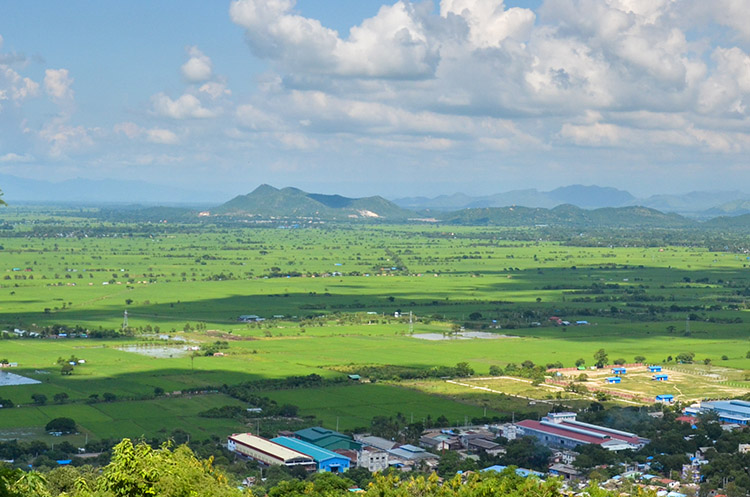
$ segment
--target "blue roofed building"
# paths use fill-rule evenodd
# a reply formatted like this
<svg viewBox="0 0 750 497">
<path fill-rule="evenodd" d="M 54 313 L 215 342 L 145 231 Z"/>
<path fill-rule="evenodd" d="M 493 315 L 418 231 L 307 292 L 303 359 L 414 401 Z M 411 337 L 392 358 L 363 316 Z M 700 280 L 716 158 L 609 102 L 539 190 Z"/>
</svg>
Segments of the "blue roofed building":
<svg viewBox="0 0 750 497">
<path fill-rule="evenodd" d="M 350 459 L 341 455 L 308 442 L 299 439 L 281 436 L 270 440 L 277 444 L 310 457 L 316 462 L 318 472 L 325 472 L 340 473 L 348 471 L 351 463 Z"/>
<path fill-rule="evenodd" d="M 661 372 L 662 370 L 662 366 L 655 365 L 653 366 L 648 366 L 649 372 Z"/>
<path fill-rule="evenodd" d="M 625 374 L 626 374 L 627 371 L 626 368 L 622 367 L 616 367 L 612 369 L 612 373 L 616 375 Z"/>
<path fill-rule="evenodd" d="M 674 396 L 670 394 L 665 394 L 663 395 L 657 395 L 655 398 L 656 402 L 668 403 L 672 403 L 674 400 Z"/>
<path fill-rule="evenodd" d="M 621 378 L 617 376 L 612 376 L 614 377 L 608 377 L 605 379 L 607 383 L 615 384 L 620 383 L 621 383 Z"/>
<path fill-rule="evenodd" d="M 711 401 L 701 402 L 698 411 L 701 413 L 716 413 L 720 422 L 725 423 L 744 425 L 750 424 L 750 402 L 738 400 L 726 400 L 724 401 Z"/>
</svg>

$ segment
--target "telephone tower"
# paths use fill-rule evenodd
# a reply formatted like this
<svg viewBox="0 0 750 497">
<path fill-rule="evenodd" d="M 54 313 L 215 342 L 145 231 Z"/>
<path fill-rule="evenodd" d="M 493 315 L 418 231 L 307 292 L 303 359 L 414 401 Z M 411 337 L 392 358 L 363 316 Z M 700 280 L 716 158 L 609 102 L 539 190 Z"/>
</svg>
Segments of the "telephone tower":
<svg viewBox="0 0 750 497">
<path fill-rule="evenodd" d="M 122 325 L 122 329 L 124 330 L 128 328 L 128 313 L 126 309 L 124 312 L 124 316 Z"/>
</svg>

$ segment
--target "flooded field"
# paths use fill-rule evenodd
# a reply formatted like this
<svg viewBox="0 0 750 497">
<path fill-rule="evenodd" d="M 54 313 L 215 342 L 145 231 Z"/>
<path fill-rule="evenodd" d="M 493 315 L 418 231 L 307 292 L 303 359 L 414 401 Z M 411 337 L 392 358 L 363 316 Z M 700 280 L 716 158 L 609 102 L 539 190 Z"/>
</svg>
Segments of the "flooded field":
<svg viewBox="0 0 750 497">
<path fill-rule="evenodd" d="M 4 371 L 0 371 L 0 387 L 5 386 L 10 386 L 32 384 L 37 384 L 42 382 L 29 378 L 16 374 Z"/>
<path fill-rule="evenodd" d="M 432 341 L 453 340 L 478 339 L 490 339 L 513 338 L 518 338 L 513 336 L 486 332 L 460 332 L 455 334 L 425 333 L 412 335 L 413 338 Z"/>
<path fill-rule="evenodd" d="M 169 358 L 182 357 L 188 355 L 189 351 L 187 346 L 169 346 L 157 345 L 155 346 L 138 344 L 140 345 L 130 345 L 119 347 L 119 350 L 127 352 L 135 353 L 155 358 Z"/>
</svg>

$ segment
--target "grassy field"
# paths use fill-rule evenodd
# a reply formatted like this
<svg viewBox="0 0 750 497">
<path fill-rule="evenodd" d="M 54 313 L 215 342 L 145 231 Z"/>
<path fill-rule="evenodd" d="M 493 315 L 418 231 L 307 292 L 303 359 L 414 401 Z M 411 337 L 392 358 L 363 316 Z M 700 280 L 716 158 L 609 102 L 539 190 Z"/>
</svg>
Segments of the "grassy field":
<svg viewBox="0 0 750 497">
<path fill-rule="evenodd" d="M 0 424 L 5 430 L 37 430 L 55 410 L 77 413 L 85 429 L 94 437 L 159 433 L 174 413 L 182 413 L 179 423 L 200 436 L 236 428 L 195 418 L 197 410 L 181 406 L 176 399 L 143 400 L 158 388 L 169 392 L 314 373 L 329 379 L 362 365 L 388 365 L 424 369 L 466 362 L 480 375 L 487 375 L 490 367 L 529 360 L 542 365 L 560 363 L 570 367 L 579 357 L 592 364 L 594 351 L 605 348 L 611 360 L 645 356 L 648 362 L 675 366 L 672 358 L 683 352 L 695 352 L 697 363 L 709 358 L 725 380 L 675 371 L 671 389 L 680 388 L 685 399 L 746 394 L 744 370 L 750 370 L 746 297 L 750 296 L 750 263 L 744 253 L 712 252 L 700 245 L 651 247 L 595 245 L 580 247 L 558 241 L 530 239 L 528 230 L 427 226 L 344 226 L 286 230 L 205 227 L 187 232 L 122 224 L 92 225 L 90 220 L 48 217 L 43 220 L 55 230 L 36 235 L 36 220 L 14 221 L 17 235 L 3 238 L 0 274 L 0 329 L 40 331 L 58 324 L 92 330 L 121 328 L 125 309 L 133 336 L 114 339 L 0 339 L 0 358 L 19 363 L 13 372 L 41 381 L 38 385 L 0 386 L 0 397 L 30 405 L 32 395 L 66 393 L 72 403 L 3 411 Z M 485 412 L 507 413 L 529 407 L 525 400 L 428 381 L 409 383 L 410 390 L 383 385 L 265 393 L 280 402 L 295 404 L 330 428 L 364 426 L 374 415 L 446 416 L 453 422 Z M 222 357 L 192 357 L 182 351 L 157 359 L 126 348 L 203 346 L 218 340 L 229 343 Z M 506 380 L 496 390 L 523 397 L 557 400 L 557 391 Z M 459 327 L 510 336 L 496 339 L 448 339 Z M 61 375 L 57 359 L 73 355 L 86 361 L 69 376 Z M 622 386 L 651 394 L 664 387 L 632 376 Z M 85 405 L 90 395 L 115 394 L 119 402 Z M 582 326 L 553 326 L 550 316 L 590 323 Z M 250 313 L 267 319 L 261 323 L 240 323 L 237 318 Z M 411 333 L 444 336 L 445 340 L 421 340 Z M 155 405 L 168 414 L 150 417 Z"/>
</svg>

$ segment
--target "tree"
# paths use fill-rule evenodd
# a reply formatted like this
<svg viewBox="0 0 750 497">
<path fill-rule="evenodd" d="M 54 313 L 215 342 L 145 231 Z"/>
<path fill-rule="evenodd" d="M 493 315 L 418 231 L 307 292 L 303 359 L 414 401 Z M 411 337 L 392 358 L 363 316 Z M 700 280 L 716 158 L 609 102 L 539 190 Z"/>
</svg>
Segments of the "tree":
<svg viewBox="0 0 750 497">
<path fill-rule="evenodd" d="M 3 193 L 0 189 L 0 206 L 4 206 L 7 205 L 5 201 L 2 199 Z"/>
<path fill-rule="evenodd" d="M 578 367 L 579 367 L 585 364 L 585 359 L 581 358 L 580 358 L 575 361 L 575 366 Z"/>
<path fill-rule="evenodd" d="M 42 394 L 34 394 L 30 396 L 32 397 L 31 398 L 36 405 L 45 405 L 47 401 L 47 399 L 46 395 Z"/>
<path fill-rule="evenodd" d="M 600 368 L 608 364 L 608 355 L 603 348 L 595 352 L 594 357 L 596 368 Z"/>
<path fill-rule="evenodd" d="M 616 359 L 612 362 L 616 365 L 624 365 L 626 362 L 627 361 L 623 358 L 619 358 L 617 359 Z"/>
<path fill-rule="evenodd" d="M 503 372 L 501 367 L 496 365 L 491 365 L 489 369 L 489 375 L 492 376 L 500 376 L 504 373 Z"/>
<path fill-rule="evenodd" d="M 116 395 L 112 393 L 108 392 L 106 392 L 102 394 L 102 397 L 105 402 L 112 402 L 116 400 Z"/>
<path fill-rule="evenodd" d="M 214 468 L 212 462 L 199 460 L 187 446 L 179 446 L 173 452 L 167 444 L 158 449 L 154 449 L 145 443 L 134 445 L 129 439 L 125 439 L 113 448 L 112 462 L 104 468 L 101 476 L 96 480 L 96 489 L 87 489 L 87 493 L 135 497 L 157 496 L 162 497 L 175 497 L 191 495 L 199 495 L 203 497 L 239 497 L 243 493 L 228 482 L 224 474 Z"/>
<path fill-rule="evenodd" d="M 637 363 L 644 363 L 646 362 L 646 358 L 645 357 L 641 355 L 638 355 L 634 357 L 634 361 Z"/>
<path fill-rule="evenodd" d="M 71 375 L 75 367 L 68 363 L 66 363 L 62 365 L 61 370 L 61 374 L 64 375 Z"/>
<path fill-rule="evenodd" d="M 455 373 L 457 377 L 468 377 L 473 375 L 474 371 L 467 362 L 461 362 L 456 364 Z"/>
<path fill-rule="evenodd" d="M 58 404 L 63 404 L 67 401 L 69 397 L 67 393 L 63 392 L 59 392 L 61 393 L 56 393 L 53 397 L 54 402 Z"/>
<path fill-rule="evenodd" d="M 74 420 L 70 418 L 64 417 L 61 417 L 50 420 L 45 427 L 45 431 L 52 432 L 72 433 L 76 432 L 76 424 Z"/>
<path fill-rule="evenodd" d="M 691 364 L 695 358 L 695 354 L 692 352 L 682 352 L 675 357 L 675 361 L 686 364 Z"/>
</svg>

